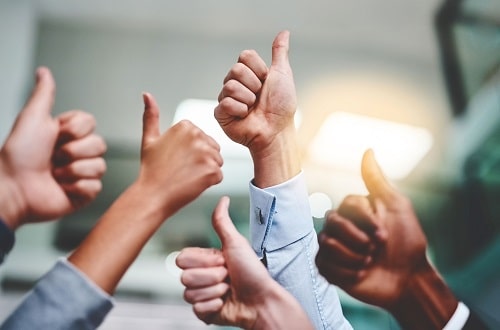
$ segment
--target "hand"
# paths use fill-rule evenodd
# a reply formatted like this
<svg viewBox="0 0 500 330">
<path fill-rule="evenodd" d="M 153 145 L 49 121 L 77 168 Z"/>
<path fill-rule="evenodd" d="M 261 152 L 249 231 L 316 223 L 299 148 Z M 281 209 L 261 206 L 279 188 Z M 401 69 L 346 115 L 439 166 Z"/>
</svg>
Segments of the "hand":
<svg viewBox="0 0 500 330">
<path fill-rule="evenodd" d="M 283 31 L 275 37 L 272 48 L 272 64 L 268 69 L 262 58 L 254 50 L 245 50 L 240 55 L 238 61 L 231 69 L 225 78 L 223 88 L 218 97 L 219 103 L 214 112 L 215 117 L 226 134 L 234 141 L 248 147 L 253 158 L 255 169 L 255 181 L 260 188 L 283 182 L 297 174 L 300 170 L 300 164 L 296 142 L 294 120 L 297 103 L 293 74 L 288 60 L 289 38 L 289 31 Z M 277 169 L 277 173 L 273 173 L 273 169 Z"/>
<path fill-rule="evenodd" d="M 106 292 L 112 294 L 121 279 L 147 242 L 167 219 L 182 207 L 194 199 L 210 186 L 221 181 L 222 177 L 221 169 L 222 161 L 217 143 L 189 121 L 181 121 L 161 135 L 159 131 L 159 107 L 151 94 L 145 93 L 143 97 L 144 101 L 143 127 L 140 168 L 137 179 L 117 198 L 100 218 L 85 239 L 73 253 L 68 260 L 91 280 Z"/>
<path fill-rule="evenodd" d="M 220 103 L 215 109 L 215 116 L 221 126 L 228 136 L 236 142 L 245 145 L 251 150 L 259 150 L 267 148 L 278 134 L 287 127 L 292 126 L 297 104 L 293 75 L 288 60 L 289 36 L 288 31 L 283 31 L 275 38 L 272 48 L 272 63 L 269 69 L 259 55 L 254 50 L 245 50 L 239 55 L 238 63 L 233 66 L 225 78 L 223 87 L 218 99 Z"/>
<path fill-rule="evenodd" d="M 159 131 L 159 108 L 151 94 L 144 94 L 145 111 L 143 118 L 143 134 L 141 152 L 141 164 L 138 182 L 142 185 L 145 192 L 151 197 L 151 201 L 162 205 L 164 216 L 168 217 L 193 200 L 209 187 L 220 182 L 222 178 L 221 167 L 223 163 L 219 146 L 214 139 L 207 135 L 200 129 L 188 121 L 181 121 L 161 135 Z"/>
<path fill-rule="evenodd" d="M 442 329 L 450 319 L 456 309 L 458 301 L 439 274 L 429 262 L 426 255 L 427 242 L 409 199 L 395 190 L 387 181 L 375 160 L 372 152 L 368 150 L 363 157 L 362 166 L 363 179 L 369 192 L 369 197 L 349 196 L 344 200 L 337 211 L 328 213 L 325 226 L 319 237 L 320 248 L 316 260 L 320 272 L 331 283 L 338 285 L 352 296 L 365 302 L 379 306 L 390 311 L 405 329 Z"/>
<path fill-rule="evenodd" d="M 366 302 L 386 308 L 392 308 L 403 294 L 412 276 L 427 267 L 426 249 L 427 241 L 409 200 L 398 192 L 388 183 L 373 156 L 373 152 L 369 151 L 363 156 L 362 167 L 363 178 L 370 194 L 368 197 L 358 196 L 348 196 L 342 203 L 337 211 L 328 213 L 324 229 L 320 234 L 320 250 L 317 256 L 317 264 L 321 274 L 330 282 L 338 285 L 354 297 Z"/>
<path fill-rule="evenodd" d="M 53 119 L 50 113 L 54 102 L 55 90 L 55 82 L 49 70 L 42 67 L 37 70 L 36 85 L 29 100 L 18 116 L 15 123 L 0 152 L 0 217 L 5 220 L 8 226 L 14 229 L 27 222 L 42 221 L 55 219 L 73 212 L 95 199 L 102 187 L 100 179 L 105 172 L 106 166 L 102 156 L 107 148 L 101 136 L 93 134 L 95 127 L 95 120 L 90 114 L 80 111 L 69 111 Z"/>
<path fill-rule="evenodd" d="M 236 229 L 228 215 L 229 198 L 223 196 L 213 213 L 212 220 L 213 226 L 222 243 L 222 251 L 213 249 L 189 248 L 184 248 L 177 258 L 176 262 L 179 267 L 184 269 L 181 280 L 186 287 L 184 295 L 185 300 L 193 305 L 193 309 L 198 318 L 208 324 L 231 325 L 249 329 L 287 328 L 292 329 L 311 329 L 312 327 L 303 310 L 293 297 L 270 277 L 262 263 L 258 259 L 245 238 Z"/>
</svg>

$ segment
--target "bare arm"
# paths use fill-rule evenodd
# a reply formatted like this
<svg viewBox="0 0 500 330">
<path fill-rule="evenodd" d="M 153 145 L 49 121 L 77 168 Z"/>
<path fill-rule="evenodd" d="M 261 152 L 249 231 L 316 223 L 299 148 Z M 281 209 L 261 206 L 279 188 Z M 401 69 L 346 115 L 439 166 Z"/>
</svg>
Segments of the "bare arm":
<svg viewBox="0 0 500 330">
<path fill-rule="evenodd" d="M 127 269 L 137 256 L 145 244 L 163 222 L 185 205 L 197 197 L 207 188 L 221 181 L 222 177 L 221 171 L 222 161 L 217 143 L 190 122 L 182 121 L 160 136 L 158 124 L 159 120 L 159 109 L 151 95 L 145 93 L 144 98 L 145 103 L 144 124 L 141 152 L 141 166 L 138 178 L 112 205 L 104 214 L 88 236 L 68 259 L 72 263 L 108 293 L 113 293 L 119 281 Z"/>
<path fill-rule="evenodd" d="M 427 241 L 416 216 L 410 201 L 391 186 L 384 176 L 374 158 L 370 150 L 363 158 L 362 171 L 364 180 L 370 194 L 369 196 L 347 196 L 336 211 L 328 213 L 326 223 L 320 235 L 320 249 L 316 259 L 320 272 L 330 283 L 334 283 L 359 300 L 387 309 L 398 321 L 404 329 L 443 329 L 456 310 L 458 301 L 437 271 L 429 262 L 426 255 Z"/>
</svg>

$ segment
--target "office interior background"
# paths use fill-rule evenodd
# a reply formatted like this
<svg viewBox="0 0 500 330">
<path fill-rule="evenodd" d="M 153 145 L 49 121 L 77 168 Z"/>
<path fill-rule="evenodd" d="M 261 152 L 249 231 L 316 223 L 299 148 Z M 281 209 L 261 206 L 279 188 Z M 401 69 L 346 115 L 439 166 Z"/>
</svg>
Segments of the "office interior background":
<svg viewBox="0 0 500 330">
<path fill-rule="evenodd" d="M 210 224 L 210 215 L 220 195 L 231 196 L 231 216 L 243 234 L 248 235 L 248 184 L 254 174 L 248 152 L 225 138 L 211 115 L 224 77 L 243 49 L 256 49 L 270 64 L 272 38 L 282 29 L 291 30 L 290 58 L 300 103 L 295 123 L 303 153 L 303 169 L 307 178 L 315 228 L 321 229 L 325 210 L 336 207 L 348 193 L 366 194 L 360 175 L 362 151 L 370 146 L 395 186 L 411 198 L 429 241 L 429 256 L 459 298 L 471 306 L 491 326 L 499 325 L 500 283 L 500 0 L 342 1 L 201 1 L 122 0 L 116 1 L 0 0 L 0 140 L 4 139 L 30 91 L 36 66 L 45 65 L 53 71 L 57 85 L 54 114 L 77 108 L 92 112 L 98 123 L 97 130 L 108 142 L 107 171 L 103 179 L 104 189 L 93 204 L 61 221 L 25 226 L 17 232 L 15 248 L 0 269 L 0 318 L 4 318 L 33 284 L 59 258 L 75 248 L 114 199 L 135 177 L 138 171 L 143 91 L 152 92 L 160 104 L 162 131 L 184 117 L 191 120 L 219 141 L 225 161 L 223 182 L 209 190 L 163 225 L 124 277 L 116 293 L 116 306 L 100 329 L 205 329 L 205 325 L 192 314 L 190 306 L 182 301 L 182 286 L 174 262 L 177 251 L 186 246 L 219 246 Z M 399 329 L 388 313 L 357 301 L 339 290 L 344 313 L 355 329 Z"/>
</svg>

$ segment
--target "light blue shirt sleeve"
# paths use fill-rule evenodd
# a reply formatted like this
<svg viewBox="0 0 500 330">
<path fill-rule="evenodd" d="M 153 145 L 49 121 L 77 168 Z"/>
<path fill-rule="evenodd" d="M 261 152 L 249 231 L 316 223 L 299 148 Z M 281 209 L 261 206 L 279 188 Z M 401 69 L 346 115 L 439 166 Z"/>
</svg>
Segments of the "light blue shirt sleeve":
<svg viewBox="0 0 500 330">
<path fill-rule="evenodd" d="M 268 270 L 272 277 L 293 295 L 300 303 L 317 329 L 353 329 L 343 315 L 336 287 L 328 283 L 319 273 L 315 263 L 315 257 L 319 247 L 310 209 L 306 184 L 304 174 L 301 173 L 288 181 L 272 187 L 261 189 L 250 183 L 250 235 L 252 247 L 260 259 L 265 257 Z"/>
<path fill-rule="evenodd" d="M 112 298 L 89 279 L 80 271 L 65 259 L 60 259 L 53 268 L 40 279 L 34 287 L 24 298 L 20 305 L 9 316 L 0 327 L 1 330 L 28 329 L 54 330 L 65 329 L 97 329 L 113 306 Z"/>
</svg>

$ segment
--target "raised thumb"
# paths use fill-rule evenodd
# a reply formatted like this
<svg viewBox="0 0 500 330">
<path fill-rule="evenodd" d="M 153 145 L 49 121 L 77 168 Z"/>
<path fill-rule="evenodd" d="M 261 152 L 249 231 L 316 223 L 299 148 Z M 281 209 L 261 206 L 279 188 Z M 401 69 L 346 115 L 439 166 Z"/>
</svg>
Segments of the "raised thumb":
<svg viewBox="0 0 500 330">
<path fill-rule="evenodd" d="M 39 67 L 36 72 L 36 82 L 30 97 L 27 102 L 24 108 L 23 113 L 28 113 L 30 116 L 36 113 L 43 114 L 50 114 L 54 103 L 56 86 L 55 81 L 50 70 L 45 67 Z"/>
<path fill-rule="evenodd" d="M 371 195 L 375 197 L 379 197 L 385 200 L 392 197 L 396 192 L 389 182 L 386 178 L 384 174 L 376 160 L 374 155 L 373 150 L 369 149 L 363 154 L 361 169 L 363 180 L 367 189 Z"/>
<path fill-rule="evenodd" d="M 272 45 L 272 66 L 280 66 L 284 65 L 289 66 L 288 52 L 289 50 L 289 35 L 290 35 L 289 31 L 285 30 L 280 32 L 275 38 Z"/>
<path fill-rule="evenodd" d="M 148 141 L 156 139 L 160 135 L 159 126 L 159 108 L 153 96 L 149 93 L 143 93 L 144 108 L 143 119 L 143 127 L 142 142 L 143 148 Z"/>
<path fill-rule="evenodd" d="M 230 200 L 228 196 L 223 196 L 219 201 L 212 215 L 212 223 L 213 227 L 221 241 L 223 249 L 225 247 L 231 246 L 241 235 L 237 230 L 232 221 L 229 215 L 228 211 Z"/>
</svg>

